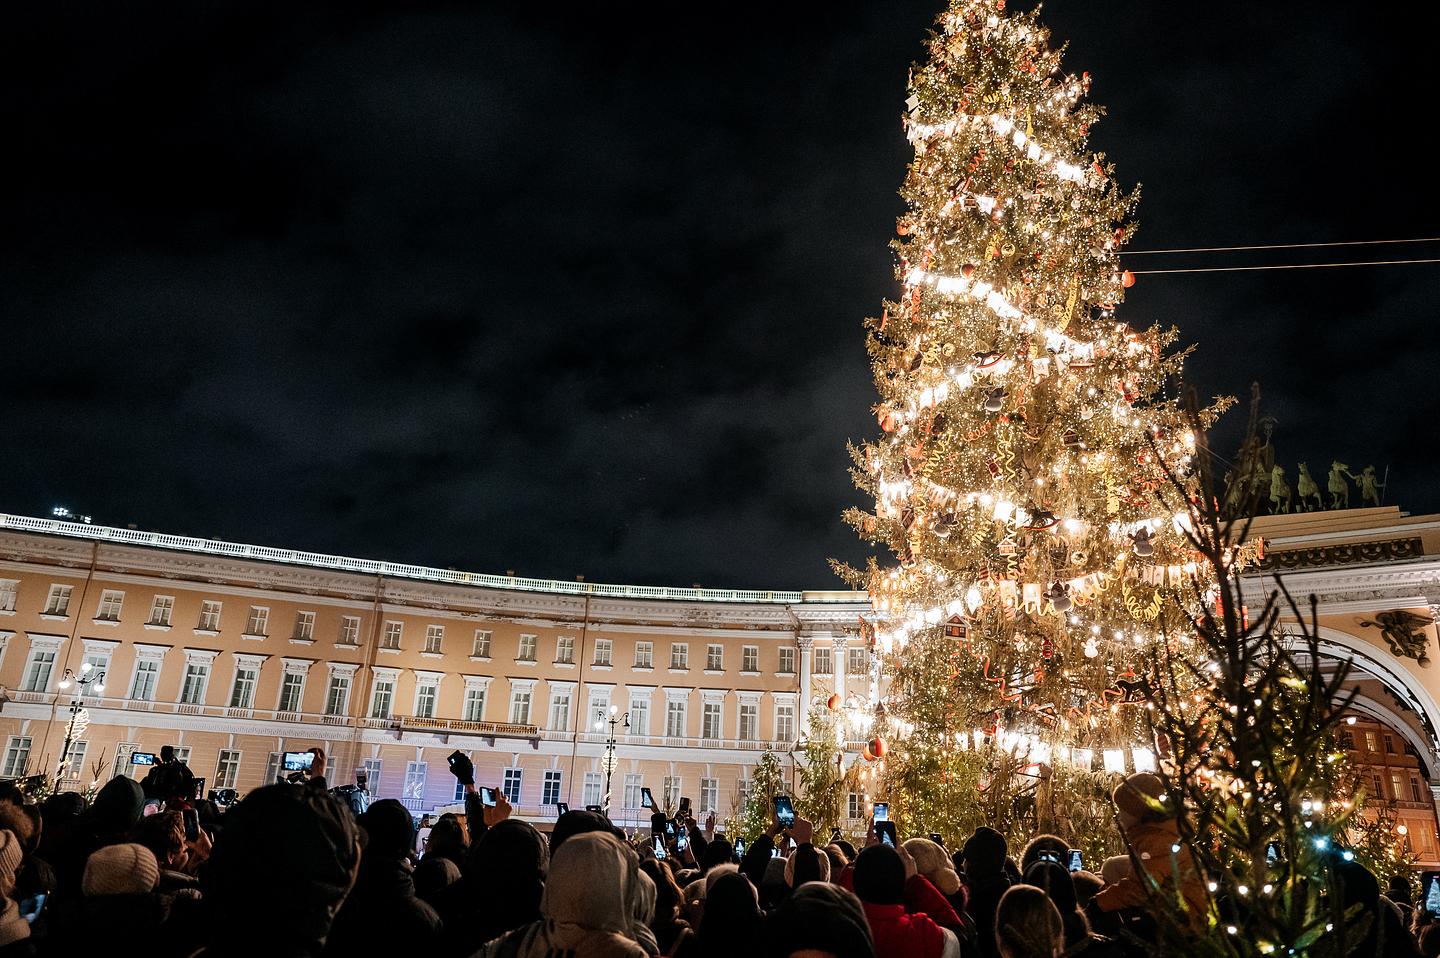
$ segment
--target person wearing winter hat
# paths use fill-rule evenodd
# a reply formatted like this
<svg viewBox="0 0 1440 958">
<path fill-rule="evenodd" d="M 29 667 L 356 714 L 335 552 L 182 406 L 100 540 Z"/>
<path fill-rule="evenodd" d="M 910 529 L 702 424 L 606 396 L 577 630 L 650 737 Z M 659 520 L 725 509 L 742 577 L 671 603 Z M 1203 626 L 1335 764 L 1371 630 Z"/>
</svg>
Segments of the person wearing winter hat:
<svg viewBox="0 0 1440 958">
<path fill-rule="evenodd" d="M 352 955 L 374 950 L 380 953 L 399 953 L 409 948 L 431 950 L 441 939 L 441 921 L 434 908 L 417 898 L 407 858 L 410 850 L 412 827 L 410 812 L 396 799 L 375 801 L 357 820 L 366 838 L 355 883 L 336 916 L 326 943 L 326 955 Z"/>
<path fill-rule="evenodd" d="M 547 871 L 551 858 L 545 837 L 528 823 L 512 818 L 506 818 L 495 823 L 470 844 L 461 879 L 437 895 L 434 904 L 442 920 L 445 944 L 440 951 L 444 954 L 469 955 L 500 935 L 540 919 Z"/>
<path fill-rule="evenodd" d="M 1001 898 L 1011 885 L 1011 880 L 1005 870 L 1008 848 L 1004 836 L 992 828 L 980 825 L 965 843 L 959 854 L 967 896 L 966 910 L 974 926 L 979 954 L 985 958 L 994 958 L 999 954 L 994 932 L 996 912 Z"/>
<path fill-rule="evenodd" d="M 1041 889 L 1020 883 L 1006 891 L 997 910 L 995 936 L 1000 958 L 1058 958 L 1064 950 L 1063 922 L 1056 907 Z"/>
<path fill-rule="evenodd" d="M 1036 861 L 1045 860 L 1061 864 L 1068 863 L 1069 843 L 1057 835 L 1043 834 L 1034 837 L 1027 843 L 1022 853 L 1018 868 L 1023 876 Z"/>
<path fill-rule="evenodd" d="M 442 892 L 461 878 L 461 871 L 454 861 L 444 857 L 427 857 L 416 866 L 412 876 L 417 897 L 424 901 L 433 905 Z"/>
<path fill-rule="evenodd" d="M 86 897 L 144 894 L 154 890 L 159 884 L 159 866 L 154 854 L 143 845 L 132 843 L 104 846 L 92 854 L 87 861 L 82 880 L 82 892 Z"/>
<path fill-rule="evenodd" d="M 1180 880 L 1179 891 L 1185 902 L 1192 926 L 1198 931 L 1206 926 L 1208 903 L 1203 883 L 1187 848 L 1179 842 L 1179 827 L 1163 781 L 1154 773 L 1131 774 L 1116 787 L 1113 796 L 1120 828 L 1132 851 L 1132 861 L 1145 870 L 1149 882 L 1132 873 L 1104 886 L 1094 897 L 1093 906 L 1101 912 L 1108 913 L 1133 908 L 1148 908 L 1150 897 L 1149 880 L 1173 895 L 1176 873 Z"/>
<path fill-rule="evenodd" d="M 862 903 L 852 892 L 835 885 L 808 882 L 798 888 L 768 916 L 763 927 L 764 953 L 767 958 L 792 958 L 796 955 L 823 955 L 835 958 L 875 958 L 874 942 Z"/>
<path fill-rule="evenodd" d="M 141 817 L 145 799 L 139 783 L 125 776 L 117 776 L 102 787 L 92 803 L 74 822 L 57 851 L 53 864 L 57 875 L 59 893 L 76 898 L 80 897 L 80 885 L 86 863 L 91 853 L 105 845 L 126 841 L 131 830 Z"/>
<path fill-rule="evenodd" d="M 704 916 L 698 931 L 698 954 L 704 958 L 727 958 L 752 954 L 761 943 L 760 935 L 762 918 L 756 888 L 738 871 L 724 873 L 707 888 Z"/>
<path fill-rule="evenodd" d="M 151 850 L 137 843 L 123 843 L 103 846 L 90 855 L 84 869 L 81 884 L 82 898 L 68 903 L 58 895 L 49 927 L 48 945 L 55 954 L 84 954 L 95 928 L 124 927 L 127 935 L 107 945 L 107 954 L 122 956 L 173 953 L 176 942 L 166 927 L 171 914 L 169 898 L 156 892 L 160 879 L 160 866 Z"/>
<path fill-rule="evenodd" d="M 22 865 L 24 856 L 20 838 L 8 829 L 0 829 L 0 950 L 9 951 L 11 946 L 27 947 L 19 944 L 30 937 L 29 923 L 20 915 L 18 906 L 11 896 L 15 888 L 16 876 Z"/>
<path fill-rule="evenodd" d="M 949 856 L 941 846 L 929 839 L 916 837 L 906 840 L 902 845 L 915 863 L 917 873 L 927 879 L 948 902 L 959 915 L 966 914 L 966 897 L 963 884 Z"/>
<path fill-rule="evenodd" d="M 907 914 L 905 906 L 906 865 L 898 852 L 887 845 L 877 844 L 866 848 L 856 859 L 853 875 L 854 889 L 871 929 L 877 958 L 958 958 L 960 951 L 959 941 L 953 932 L 940 926 L 926 914 Z"/>
</svg>

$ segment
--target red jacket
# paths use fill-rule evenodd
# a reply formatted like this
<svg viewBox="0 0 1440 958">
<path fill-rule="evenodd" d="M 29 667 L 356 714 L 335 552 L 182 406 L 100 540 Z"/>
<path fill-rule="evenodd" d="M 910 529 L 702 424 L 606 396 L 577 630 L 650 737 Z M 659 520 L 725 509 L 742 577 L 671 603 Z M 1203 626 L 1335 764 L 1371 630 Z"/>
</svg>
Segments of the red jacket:
<svg viewBox="0 0 1440 958">
<path fill-rule="evenodd" d="M 958 932 L 965 927 L 964 921 L 934 885 L 922 875 L 916 874 L 907 879 L 904 890 L 905 903 L 903 909 L 908 913 L 928 916 L 935 924 Z M 853 864 L 848 864 L 833 880 L 835 884 L 853 892 Z"/>
<path fill-rule="evenodd" d="M 905 905 L 881 905 L 861 902 L 874 939 L 876 958 L 941 958 L 945 948 L 945 936 L 942 928 L 925 915 L 906 914 Z"/>
</svg>

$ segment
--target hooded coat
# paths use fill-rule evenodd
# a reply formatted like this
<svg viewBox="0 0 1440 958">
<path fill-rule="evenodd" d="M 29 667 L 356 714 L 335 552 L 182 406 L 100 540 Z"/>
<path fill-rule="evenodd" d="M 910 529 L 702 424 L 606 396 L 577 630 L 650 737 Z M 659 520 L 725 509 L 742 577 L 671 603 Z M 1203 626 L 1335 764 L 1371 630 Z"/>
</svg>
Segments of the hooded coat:
<svg viewBox="0 0 1440 958">
<path fill-rule="evenodd" d="M 470 956 L 495 938 L 540 919 L 550 853 L 545 838 L 529 824 L 517 819 L 507 819 L 486 830 L 480 838 L 470 844 L 461 879 L 435 894 L 434 905 L 444 925 L 441 955 Z"/>
<path fill-rule="evenodd" d="M 355 884 L 336 917 L 326 947 L 325 955 L 351 956 L 372 951 L 388 954 L 400 954 L 410 949 L 430 951 L 439 944 L 442 926 L 439 916 L 432 907 L 417 898 L 411 871 L 406 858 L 412 826 L 410 813 L 400 802 L 391 799 L 375 802 L 359 819 L 368 837 Z"/>
</svg>

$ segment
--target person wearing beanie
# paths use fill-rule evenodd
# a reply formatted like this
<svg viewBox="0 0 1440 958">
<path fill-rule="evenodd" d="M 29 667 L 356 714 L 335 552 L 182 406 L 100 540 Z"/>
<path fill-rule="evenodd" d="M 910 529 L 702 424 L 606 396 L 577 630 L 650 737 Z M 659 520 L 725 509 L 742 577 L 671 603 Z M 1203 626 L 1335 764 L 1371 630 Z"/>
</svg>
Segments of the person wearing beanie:
<svg viewBox="0 0 1440 958">
<path fill-rule="evenodd" d="M 760 934 L 762 916 L 755 887 L 737 871 L 724 873 L 707 888 L 705 910 L 698 932 L 698 948 L 696 953 L 704 958 L 730 958 L 752 954 L 761 943 Z"/>
<path fill-rule="evenodd" d="M 785 882 L 793 889 L 809 882 L 829 882 L 831 875 L 831 862 L 829 856 L 818 851 L 812 845 L 806 844 L 798 847 L 794 853 L 785 860 Z"/>
<path fill-rule="evenodd" d="M 26 947 L 30 934 L 29 924 L 20 914 L 18 906 L 12 895 L 15 889 L 16 877 L 23 863 L 24 855 L 20 838 L 8 829 L 0 829 L 0 952 L 18 954 Z"/>
<path fill-rule="evenodd" d="M 871 929 L 877 958 L 958 958 L 960 951 L 959 941 L 953 932 L 940 926 L 925 914 L 907 914 L 905 904 L 906 864 L 895 849 L 882 844 L 869 846 L 857 856 L 852 876 L 855 891 Z"/>
<path fill-rule="evenodd" d="M 1004 836 L 992 828 L 980 825 L 958 853 L 966 889 L 968 915 L 974 927 L 978 952 L 984 958 L 996 958 L 998 951 L 995 935 L 995 917 L 1000 900 L 1012 883 L 1005 870 L 1008 848 Z"/>
<path fill-rule="evenodd" d="M 1003 958 L 1058 958 L 1064 950 L 1063 923 L 1058 910 L 1042 890 L 1031 886 L 1019 883 L 1006 891 L 997 910 L 995 935 L 999 955 Z"/>
<path fill-rule="evenodd" d="M 92 854 L 87 861 L 82 880 L 82 893 L 87 897 L 118 895 L 140 895 L 153 891 L 159 884 L 159 865 L 153 853 L 143 845 L 132 843 L 105 846 Z"/>
<path fill-rule="evenodd" d="M 461 870 L 455 862 L 445 857 L 427 857 L 416 866 L 413 873 L 413 878 L 416 896 L 422 900 L 433 905 L 444 890 L 461 878 Z"/>
<path fill-rule="evenodd" d="M 491 940 L 540 918 L 547 871 L 551 856 L 545 837 L 528 823 L 512 818 L 505 818 L 488 827 L 480 837 L 470 843 L 461 879 L 438 894 L 434 903 L 442 921 L 445 944 L 440 951 L 444 954 L 471 955 Z M 583 833 L 571 832 L 570 842 Z"/>
<path fill-rule="evenodd" d="M 902 846 L 914 862 L 917 874 L 924 877 L 947 901 L 958 915 L 966 914 L 966 899 L 964 887 L 949 856 L 941 846 L 927 838 L 916 838 L 907 839 Z"/>
<path fill-rule="evenodd" d="M 875 958 L 876 953 L 870 927 L 862 904 L 853 893 L 836 885 L 807 883 L 796 890 L 767 917 L 763 927 L 764 958 L 790 958 L 798 954 L 812 955 L 825 954 L 840 958 Z"/>
<path fill-rule="evenodd" d="M 81 880 L 89 855 L 100 847 L 125 841 L 141 817 L 145 799 L 139 783 L 127 777 L 117 776 L 101 788 L 91 805 L 78 816 L 58 847 L 53 861 L 58 883 L 57 893 L 68 897 L 79 898 Z"/>
<path fill-rule="evenodd" d="M 1148 909 L 1150 898 L 1149 882 L 1154 881 L 1166 894 L 1174 894 L 1176 874 L 1180 879 L 1179 891 L 1185 902 L 1192 927 L 1199 931 L 1208 924 L 1208 901 L 1203 883 L 1188 850 L 1179 840 L 1179 828 L 1164 783 L 1157 775 L 1147 772 L 1131 774 L 1116 787 L 1113 798 L 1121 831 L 1132 851 L 1132 861 L 1145 870 L 1148 881 L 1133 873 L 1105 886 L 1094 898 L 1093 905 L 1099 912 L 1107 913 L 1135 908 Z"/>
<path fill-rule="evenodd" d="M 336 916 L 326 943 L 325 954 L 348 956 L 368 952 L 395 954 L 410 948 L 431 951 L 441 940 L 441 923 L 438 913 L 417 897 L 408 860 L 412 830 L 411 813 L 396 799 L 375 801 L 357 820 L 365 836 L 356 882 Z"/>
<path fill-rule="evenodd" d="M 106 943 L 106 954 L 119 956 L 169 954 L 177 950 L 179 940 L 167 925 L 171 917 L 170 899 L 157 891 L 160 880 L 160 865 L 151 851 L 139 843 L 121 843 L 103 846 L 90 855 L 83 870 L 81 883 L 82 899 L 67 901 L 62 895 L 57 897 L 49 926 L 48 953 L 68 955 L 85 953 L 93 947 L 93 930 L 97 928 L 125 928 L 126 934 Z"/>
</svg>

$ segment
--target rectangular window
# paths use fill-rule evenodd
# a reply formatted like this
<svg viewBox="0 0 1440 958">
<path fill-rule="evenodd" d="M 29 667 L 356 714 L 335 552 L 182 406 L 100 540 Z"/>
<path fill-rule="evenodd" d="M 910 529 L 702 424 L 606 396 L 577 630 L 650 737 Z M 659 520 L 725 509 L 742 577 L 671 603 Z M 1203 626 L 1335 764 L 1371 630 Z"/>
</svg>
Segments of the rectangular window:
<svg viewBox="0 0 1440 958">
<path fill-rule="evenodd" d="M 220 628 L 220 620 L 222 608 L 222 602 L 211 600 L 204 600 L 201 604 L 201 609 L 197 629 L 203 631 L 218 632 Z"/>
<path fill-rule="evenodd" d="M 702 778 L 700 782 L 699 797 L 699 809 L 700 813 L 717 811 L 718 805 L 718 781 L 713 778 Z"/>
<path fill-rule="evenodd" d="M 678 808 L 681 791 L 681 779 L 677 776 L 667 776 L 662 779 L 661 802 L 667 811 Z"/>
<path fill-rule="evenodd" d="M 635 656 L 634 667 L 648 669 L 653 668 L 653 642 L 637 642 L 635 652 Z"/>
<path fill-rule="evenodd" d="M 509 802 L 514 806 L 520 806 L 522 782 L 522 769 L 513 767 L 504 769 L 502 785 L 502 790 Z"/>
<path fill-rule="evenodd" d="M 1368 752 L 1378 752 L 1378 741 L 1376 733 L 1370 729 L 1364 732 L 1366 748 Z"/>
<path fill-rule="evenodd" d="M 852 647 L 847 650 L 848 662 L 847 672 L 851 675 L 865 675 L 869 669 L 869 651 L 863 647 Z"/>
<path fill-rule="evenodd" d="M 347 714 L 351 679 L 350 675 L 341 673 L 333 673 L 330 678 L 327 690 L 325 714 L 334 716 Z"/>
<path fill-rule="evenodd" d="M 95 618 L 102 621 L 119 622 L 124 596 L 123 591 L 113 590 L 103 590 Z"/>
<path fill-rule="evenodd" d="M 402 789 L 402 799 L 409 799 L 417 802 L 423 800 L 428 769 L 428 763 L 412 761 L 407 763 L 406 771 Z"/>
<path fill-rule="evenodd" d="M 466 790 L 465 785 L 457 780 L 452 795 L 452 801 L 455 803 L 464 803 Z"/>
<path fill-rule="evenodd" d="M 377 674 L 374 679 L 372 690 L 370 717 L 374 719 L 386 719 L 390 718 L 393 702 L 394 684 L 395 680 L 392 674 Z"/>
<path fill-rule="evenodd" d="M 466 686 L 463 707 L 463 717 L 465 721 L 479 722 L 483 720 L 486 692 L 485 687 L 471 686 Z"/>
<path fill-rule="evenodd" d="M 149 620 L 149 624 L 162 627 L 170 627 L 174 605 L 174 598 L 170 596 L 157 595 L 153 597 Z"/>
<path fill-rule="evenodd" d="M 723 646 L 712 644 L 707 646 L 706 671 L 723 671 Z"/>
<path fill-rule="evenodd" d="M 569 636 L 557 637 L 556 655 L 555 660 L 556 664 L 574 664 L 574 638 Z"/>
<path fill-rule="evenodd" d="M 421 718 L 435 718 L 435 712 L 438 687 L 435 680 L 420 680 L 417 685 L 415 712 L 415 716 Z"/>
<path fill-rule="evenodd" d="M 749 803 L 752 796 L 753 784 L 751 780 L 743 778 L 737 780 L 736 790 L 737 804 L 742 808 Z"/>
<path fill-rule="evenodd" d="M 63 616 L 68 615 L 68 608 L 73 590 L 73 586 L 51 584 L 43 614 Z"/>
<path fill-rule="evenodd" d="M 1425 796 L 1418 778 L 1412 776 L 1410 781 L 1412 797 L 1412 801 L 1419 803 L 1426 801 Z"/>
<path fill-rule="evenodd" d="M 84 740 L 72 742 L 66 765 L 65 777 L 69 779 L 80 779 L 84 773 L 84 765 L 89 743 Z"/>
<path fill-rule="evenodd" d="M 863 796 L 859 793 L 853 792 L 849 792 L 847 796 L 847 818 L 853 820 L 860 820 L 865 818 L 864 801 Z"/>
<path fill-rule="evenodd" d="M 1379 801 L 1385 800 L 1385 795 L 1381 776 L 1377 774 L 1372 775 L 1373 793 L 1372 797 Z"/>
<path fill-rule="evenodd" d="M 531 699 L 531 691 L 529 687 L 513 689 L 512 693 L 509 723 L 514 724 L 528 725 L 530 721 Z"/>
<path fill-rule="evenodd" d="M 788 703 L 777 704 L 776 716 L 775 740 L 782 743 L 791 742 L 796 739 L 795 706 Z"/>
<path fill-rule="evenodd" d="M 399 621 L 386 621 L 384 627 L 380 648 L 394 650 L 400 649 L 403 635 L 403 623 Z"/>
<path fill-rule="evenodd" d="M 287 671 L 283 675 L 278 707 L 279 712 L 300 712 L 303 692 L 304 675 L 296 672 Z"/>
<path fill-rule="evenodd" d="M 443 625 L 432 624 L 427 625 L 423 651 L 430 654 L 441 654 L 445 629 Z"/>
<path fill-rule="evenodd" d="M 8 739 L 3 764 L 0 768 L 0 773 L 7 777 L 21 777 L 27 773 L 32 740 L 30 736 L 12 736 Z"/>
<path fill-rule="evenodd" d="M 814 652 L 814 673 L 818 676 L 827 676 L 833 674 L 833 666 L 832 649 L 825 647 L 815 647 Z"/>
<path fill-rule="evenodd" d="M 680 643 L 671 644 L 670 669 L 683 670 L 688 669 L 688 644 Z"/>
<path fill-rule="evenodd" d="M 742 657 L 741 670 L 745 672 L 759 672 L 759 667 L 758 655 L 759 649 L 755 646 L 744 646 L 742 649 Z"/>
<path fill-rule="evenodd" d="M 1395 749 L 1394 738 L 1392 734 L 1387 733 L 1384 735 L 1385 751 L 1388 754 L 1395 754 Z"/>
<path fill-rule="evenodd" d="M 777 670 L 779 674 L 793 674 L 795 671 L 795 648 L 783 647 L 778 650 L 779 654 Z"/>
<path fill-rule="evenodd" d="M 602 805 L 602 799 L 603 777 L 601 773 L 592 771 L 584 774 L 582 794 L 582 805 Z"/>
<path fill-rule="evenodd" d="M 33 650 L 30 655 L 21 689 L 26 691 L 37 692 L 47 691 L 49 686 L 56 655 L 55 651 L 41 650 Z"/>
<path fill-rule="evenodd" d="M 377 796 L 381 778 L 382 760 L 378 758 L 366 758 L 361 764 L 367 775 L 367 790 L 371 796 Z"/>
<path fill-rule="evenodd" d="M 282 754 L 278 752 L 269 752 L 267 758 L 266 767 L 264 776 L 262 780 L 262 784 L 275 784 L 280 782 L 280 770 Z"/>
<path fill-rule="evenodd" d="M 476 630 L 474 636 L 472 647 L 471 656 L 475 658 L 487 658 L 491 657 L 491 648 L 492 632 L 485 630 Z"/>
<path fill-rule="evenodd" d="M 612 662 L 612 657 L 613 641 L 609 639 L 597 639 L 595 644 L 594 665 L 599 666 L 611 666 Z"/>
<path fill-rule="evenodd" d="M 562 781 L 562 774 L 560 770 L 552 769 L 545 771 L 542 786 L 542 806 L 555 806 L 560 800 Z"/>
<path fill-rule="evenodd" d="M 294 626 L 293 638 L 301 640 L 313 641 L 316 614 L 312 611 L 299 611 Z"/>
<path fill-rule="evenodd" d="M 248 709 L 253 707 L 254 695 L 258 677 L 258 670 L 255 666 L 242 665 L 237 667 L 232 692 L 230 707 Z"/>
<path fill-rule="evenodd" d="M 537 636 L 532 634 L 522 634 L 519 638 L 517 661 L 533 662 L 536 658 Z"/>
<path fill-rule="evenodd" d="M 758 705 L 754 703 L 741 703 L 739 709 L 738 738 L 742 741 L 756 741 L 758 737 Z"/>
<path fill-rule="evenodd" d="M 702 707 L 702 728 L 701 735 L 704 740 L 715 740 L 721 738 L 722 713 L 722 704 L 715 702 L 705 702 Z"/>
<path fill-rule="evenodd" d="M 666 735 L 673 738 L 683 738 L 685 734 L 686 705 L 683 700 L 668 700 L 667 704 L 666 721 Z"/>
<path fill-rule="evenodd" d="M 200 661 L 192 661 L 187 663 L 182 682 L 181 697 L 180 701 L 185 704 L 198 705 L 203 704 L 210 671 L 210 664 Z"/>
<path fill-rule="evenodd" d="M 159 663 L 152 659 L 144 659 L 137 662 L 130 692 L 130 698 L 134 700 L 147 701 L 153 701 L 158 680 Z"/>
<path fill-rule="evenodd" d="M 241 757 L 241 752 L 237 750 L 220 749 L 215 778 L 215 788 L 235 788 Z"/>
<path fill-rule="evenodd" d="M 637 809 L 641 808 L 643 780 L 641 774 L 629 773 L 624 776 L 621 809 Z"/>
<path fill-rule="evenodd" d="M 1392 797 L 1398 801 L 1404 801 L 1407 791 L 1404 780 L 1401 774 L 1392 772 L 1390 778 L 1392 789 Z"/>
<path fill-rule="evenodd" d="M 342 645 L 358 645 L 359 641 L 360 620 L 358 616 L 343 616 L 341 622 L 341 626 L 339 638 L 337 644 Z"/>
<path fill-rule="evenodd" d="M 15 612 L 19 580 L 0 579 L 0 612 Z"/>
<path fill-rule="evenodd" d="M 649 708 L 649 700 L 637 698 L 630 701 L 630 735 L 649 736 L 649 722 L 648 718 Z"/>
<path fill-rule="evenodd" d="M 553 731 L 568 731 L 570 720 L 571 695 L 569 691 L 558 691 L 552 693 L 550 708 L 548 728 Z"/>
<path fill-rule="evenodd" d="M 245 635 L 258 636 L 268 636 L 268 619 L 269 609 L 262 607 L 251 607 L 249 613 L 245 630 Z"/>
</svg>

